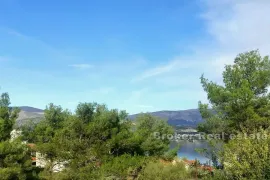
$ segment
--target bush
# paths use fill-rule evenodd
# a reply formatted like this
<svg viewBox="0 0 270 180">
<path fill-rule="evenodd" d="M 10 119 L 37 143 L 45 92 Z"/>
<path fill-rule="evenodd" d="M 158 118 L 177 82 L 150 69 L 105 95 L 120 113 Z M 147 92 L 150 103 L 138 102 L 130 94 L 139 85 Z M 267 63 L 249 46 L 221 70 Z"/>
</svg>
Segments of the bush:
<svg viewBox="0 0 270 180">
<path fill-rule="evenodd" d="M 120 179 L 125 179 L 129 177 L 133 177 L 136 178 L 143 167 L 144 163 L 148 160 L 147 159 L 146 157 L 138 156 L 132 156 L 127 154 L 121 156 L 110 159 L 102 165 L 99 171 L 101 175 L 105 178 Z"/>
<path fill-rule="evenodd" d="M 180 163 L 178 163 L 174 165 L 173 164 L 165 165 L 160 162 L 149 162 L 143 170 L 139 177 L 139 180 L 162 180 L 166 179 L 171 180 L 186 180 L 190 178 L 191 178 L 189 171 L 186 169 L 184 164 Z"/>
<path fill-rule="evenodd" d="M 213 175 L 210 174 L 203 177 L 202 180 L 230 180 L 230 178 L 226 176 L 225 172 L 222 170 L 215 170 Z"/>
<path fill-rule="evenodd" d="M 253 135 L 257 133 L 266 135 L 266 138 L 238 138 L 229 141 L 229 143 L 225 145 L 224 154 L 224 166 L 227 177 L 228 175 L 232 179 L 270 179 L 270 146 L 269 131 L 265 130 L 254 131 Z M 244 137 L 244 133 L 239 133 L 237 137 Z"/>
</svg>

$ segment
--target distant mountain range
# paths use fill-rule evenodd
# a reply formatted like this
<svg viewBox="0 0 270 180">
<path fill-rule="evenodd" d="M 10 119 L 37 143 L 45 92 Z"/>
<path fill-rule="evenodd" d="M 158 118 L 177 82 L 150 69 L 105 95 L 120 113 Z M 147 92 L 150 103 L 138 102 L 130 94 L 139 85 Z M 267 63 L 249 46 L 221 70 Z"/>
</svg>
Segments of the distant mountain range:
<svg viewBox="0 0 270 180">
<path fill-rule="evenodd" d="M 201 123 L 203 120 L 200 113 L 198 109 L 190 109 L 188 110 L 170 111 L 164 111 L 150 112 L 151 115 L 162 118 L 162 119 L 166 119 L 168 123 L 169 124 L 173 126 L 184 126 L 195 127 L 199 124 L 197 123 Z M 136 118 L 139 114 L 134 114 L 136 115 L 131 115 L 129 116 L 132 120 Z"/>
<path fill-rule="evenodd" d="M 44 110 L 32 107 L 26 106 L 20 106 L 19 109 L 20 107 L 21 111 L 25 111 L 31 113 L 43 113 L 44 111 Z"/>
<path fill-rule="evenodd" d="M 165 111 L 149 112 L 154 116 L 159 117 L 163 119 L 167 120 L 168 124 L 172 125 L 173 126 L 181 126 L 196 127 L 198 123 L 202 122 L 203 120 L 198 109 L 188 109 L 190 110 L 170 111 Z M 44 111 L 41 109 L 36 108 L 27 106 L 23 106 L 19 107 L 21 111 L 17 120 L 17 125 L 21 125 L 25 123 L 30 120 L 36 123 L 40 122 L 44 117 Z M 132 120 L 133 120 L 140 114 L 133 114 L 135 115 L 131 115 L 128 117 Z"/>
</svg>

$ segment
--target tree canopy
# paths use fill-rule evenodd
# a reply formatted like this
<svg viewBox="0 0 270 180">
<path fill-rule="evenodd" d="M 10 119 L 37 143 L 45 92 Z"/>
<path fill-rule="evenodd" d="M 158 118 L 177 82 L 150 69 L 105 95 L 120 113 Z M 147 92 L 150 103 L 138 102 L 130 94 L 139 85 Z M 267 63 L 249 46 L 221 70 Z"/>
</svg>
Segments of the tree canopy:
<svg viewBox="0 0 270 180">
<path fill-rule="evenodd" d="M 239 54 L 235 59 L 233 65 L 226 65 L 223 74 L 223 84 L 220 85 L 212 81 L 210 81 L 203 76 L 201 78 L 201 82 L 204 89 L 207 94 L 210 105 L 199 102 L 199 106 L 202 116 L 206 121 L 199 126 L 200 131 L 215 133 L 225 132 L 226 134 L 235 133 L 243 128 L 247 128 L 251 130 L 257 129 L 261 127 L 266 128 L 270 126 L 270 95 L 268 91 L 268 88 L 270 84 L 270 61 L 268 56 L 262 57 L 257 50 Z M 210 113 L 209 108 L 213 109 Z"/>
<path fill-rule="evenodd" d="M 117 176 L 121 177 L 130 173 L 139 171 L 144 162 L 148 159 L 156 157 L 161 157 L 169 152 L 169 140 L 165 139 L 156 139 L 153 135 L 155 131 L 164 134 L 173 133 L 172 127 L 162 120 L 147 114 L 142 115 L 137 118 L 134 123 L 128 119 L 126 112 L 115 109 L 108 109 L 105 105 L 94 103 L 80 103 L 77 107 L 74 114 L 57 106 L 50 104 L 45 111 L 45 119 L 33 128 L 22 128 L 26 131 L 23 138 L 31 141 L 36 144 L 36 149 L 43 154 L 48 161 L 47 165 L 42 173 L 40 173 L 40 178 L 49 179 L 68 177 L 72 179 L 84 179 L 88 176 L 94 177 L 99 177 L 99 173 L 108 176 Z M 65 171 L 57 174 L 53 173 L 56 165 L 61 162 L 65 162 Z M 119 168 L 118 172 L 113 171 L 113 167 L 109 168 L 112 165 Z M 123 160 L 129 158 L 125 161 Z"/>
<path fill-rule="evenodd" d="M 31 178 L 34 179 L 32 175 L 32 166 L 31 157 L 27 150 L 28 147 L 24 144 L 22 142 L 19 138 L 11 139 L 11 131 L 13 130 L 13 126 L 18 116 L 19 109 L 10 107 L 10 99 L 8 93 L 3 93 L 0 98 L 0 179 L 7 180 L 11 180 Z"/>
</svg>

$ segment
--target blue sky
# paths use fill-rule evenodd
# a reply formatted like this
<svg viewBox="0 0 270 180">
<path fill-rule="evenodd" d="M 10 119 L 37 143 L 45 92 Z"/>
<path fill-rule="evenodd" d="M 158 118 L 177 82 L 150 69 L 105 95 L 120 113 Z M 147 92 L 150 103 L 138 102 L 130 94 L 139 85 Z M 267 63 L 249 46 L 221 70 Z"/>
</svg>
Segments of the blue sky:
<svg viewBox="0 0 270 180">
<path fill-rule="evenodd" d="M 175 110 L 196 108 L 199 100 L 207 103 L 207 97 L 200 85 L 199 78 L 203 72 L 210 80 L 222 83 L 221 73 L 225 64 L 230 64 L 238 53 L 245 51 L 259 48 L 263 55 L 269 54 L 270 44 L 270 0 L 222 0 L 218 1 L 214 0 L 132 0 L 128 1 L 122 0 L 108 0 L 92 1 L 83 0 L 73 1 L 0 0 L 0 83 L 2 92 L 9 92 L 13 105 L 26 105 L 43 108 L 51 102 L 73 111 L 79 102 L 95 102 L 107 104 L 109 108 L 125 109 L 130 113 L 163 110 Z"/>
</svg>

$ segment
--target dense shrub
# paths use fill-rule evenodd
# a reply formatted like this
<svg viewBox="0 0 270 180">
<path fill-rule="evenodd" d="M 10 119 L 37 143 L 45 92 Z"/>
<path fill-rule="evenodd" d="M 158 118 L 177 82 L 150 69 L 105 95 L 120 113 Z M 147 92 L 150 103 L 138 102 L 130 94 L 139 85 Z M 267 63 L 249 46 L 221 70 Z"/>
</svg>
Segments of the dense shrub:
<svg viewBox="0 0 270 180">
<path fill-rule="evenodd" d="M 139 180 L 166 180 L 164 179 L 173 180 L 186 180 L 191 179 L 190 173 L 189 172 L 186 168 L 184 164 L 180 163 L 178 163 L 174 165 L 170 163 L 171 164 L 164 164 L 160 162 L 154 161 L 156 162 L 151 162 L 146 165 L 139 177 Z"/>
</svg>

